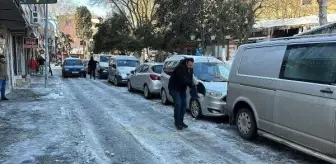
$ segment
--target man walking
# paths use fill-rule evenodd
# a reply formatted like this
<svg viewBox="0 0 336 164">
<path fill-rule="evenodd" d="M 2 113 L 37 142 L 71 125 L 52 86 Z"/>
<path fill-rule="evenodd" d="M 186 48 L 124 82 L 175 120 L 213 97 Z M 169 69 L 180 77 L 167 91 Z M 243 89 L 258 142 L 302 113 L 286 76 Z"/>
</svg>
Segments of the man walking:
<svg viewBox="0 0 336 164">
<path fill-rule="evenodd" d="M 39 68 L 40 74 L 42 74 L 43 76 L 44 72 L 43 74 L 44 70 L 45 59 L 40 55 L 38 59 Z"/>
<path fill-rule="evenodd" d="M 95 73 L 96 67 L 98 62 L 94 60 L 92 56 L 91 57 L 88 63 L 88 66 L 90 77 L 91 80 L 93 75 L 94 80 L 96 78 Z"/>
<path fill-rule="evenodd" d="M 186 110 L 186 90 L 189 85 L 190 89 L 193 85 L 197 85 L 198 83 L 193 77 L 193 65 L 194 61 L 193 58 L 187 58 L 182 60 L 173 72 L 171 78 L 170 76 L 168 87 L 170 95 L 173 97 L 174 103 L 174 115 L 175 125 L 178 130 L 182 130 L 180 129 L 185 128 L 189 127 L 184 123 L 184 117 Z"/>
<path fill-rule="evenodd" d="M 0 80 L 1 96 L 1 100 L 8 100 L 5 95 L 6 83 L 7 79 L 8 81 L 7 68 L 7 64 L 5 60 L 5 56 L 4 55 L 0 55 Z"/>
</svg>

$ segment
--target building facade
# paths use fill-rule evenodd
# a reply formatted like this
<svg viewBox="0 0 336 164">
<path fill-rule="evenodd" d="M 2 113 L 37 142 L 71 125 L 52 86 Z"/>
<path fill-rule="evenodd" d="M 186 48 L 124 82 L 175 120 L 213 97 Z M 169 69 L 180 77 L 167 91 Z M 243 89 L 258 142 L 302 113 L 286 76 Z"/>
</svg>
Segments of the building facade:
<svg viewBox="0 0 336 164">
<path fill-rule="evenodd" d="M 0 12 L 1 10 L 0 19 L 0 53 L 5 55 L 8 65 L 9 85 L 7 85 L 9 91 L 10 90 L 16 87 L 20 87 L 24 82 L 26 82 L 29 74 L 28 63 L 29 59 L 33 57 L 33 55 L 37 53 L 38 47 L 30 48 L 24 47 L 24 38 L 40 38 L 41 34 L 39 31 L 40 24 L 42 20 L 42 15 L 44 11 L 41 5 L 21 5 L 19 0 L 2 0 L 0 3 Z"/>
<path fill-rule="evenodd" d="M 74 41 L 72 44 L 72 49 L 71 54 L 77 54 L 77 56 L 82 58 L 86 58 L 89 56 L 84 56 L 83 53 L 83 45 L 80 44 L 81 39 L 77 37 L 76 33 L 75 16 L 76 15 L 61 15 L 59 16 L 58 17 L 58 30 L 63 33 L 66 34 L 70 35 L 72 40 Z M 92 20 L 91 18 L 92 24 L 92 29 L 93 33 L 92 37 L 98 30 L 99 29 L 95 26 L 98 24 L 102 22 L 104 20 L 100 17 L 98 17 L 94 15 L 92 15 Z M 86 48 L 88 48 L 90 52 L 90 47 L 92 44 L 93 46 L 93 39 L 90 39 L 88 44 Z"/>
</svg>

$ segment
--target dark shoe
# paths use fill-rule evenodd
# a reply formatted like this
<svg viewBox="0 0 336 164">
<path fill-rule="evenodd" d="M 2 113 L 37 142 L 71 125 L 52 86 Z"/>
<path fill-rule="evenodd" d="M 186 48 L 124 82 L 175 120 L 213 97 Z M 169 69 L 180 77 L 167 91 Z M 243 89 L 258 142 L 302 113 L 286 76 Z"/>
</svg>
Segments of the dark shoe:
<svg viewBox="0 0 336 164">
<path fill-rule="evenodd" d="M 8 98 L 4 97 L 5 98 L 1 98 L 1 100 L 10 100 Z"/>
<path fill-rule="evenodd" d="M 184 128 L 188 128 L 188 124 L 187 126 L 183 121 L 182 126 Z"/>
<path fill-rule="evenodd" d="M 183 126 L 178 124 L 175 124 L 175 125 L 177 129 L 178 130 L 182 130 L 183 128 Z"/>
<path fill-rule="evenodd" d="M 176 126 L 177 130 L 182 130 L 184 128 L 181 126 Z"/>
</svg>

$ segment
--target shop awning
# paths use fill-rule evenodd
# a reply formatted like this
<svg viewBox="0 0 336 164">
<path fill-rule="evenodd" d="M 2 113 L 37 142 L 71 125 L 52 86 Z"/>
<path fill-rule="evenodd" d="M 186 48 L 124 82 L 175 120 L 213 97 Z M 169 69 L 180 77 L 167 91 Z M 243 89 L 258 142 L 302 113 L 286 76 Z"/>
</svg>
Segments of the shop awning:
<svg viewBox="0 0 336 164">
<path fill-rule="evenodd" d="M 26 22 L 24 16 L 24 12 L 23 12 L 19 2 L 18 0 L 1 0 L 0 11 L 0 24 L 4 25 L 5 26 L 9 29 L 14 31 L 19 30 L 24 30 L 26 26 Z"/>
</svg>

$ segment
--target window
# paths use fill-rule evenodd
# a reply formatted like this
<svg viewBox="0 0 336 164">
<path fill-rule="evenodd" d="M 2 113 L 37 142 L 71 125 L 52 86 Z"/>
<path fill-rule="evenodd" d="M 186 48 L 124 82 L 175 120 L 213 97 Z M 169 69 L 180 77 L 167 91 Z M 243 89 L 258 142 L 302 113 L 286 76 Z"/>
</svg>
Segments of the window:
<svg viewBox="0 0 336 164">
<path fill-rule="evenodd" d="M 151 68 L 154 73 L 156 73 L 160 74 L 162 72 L 163 66 L 164 65 L 154 65 L 156 66 L 152 66 L 152 68 Z"/>
<path fill-rule="evenodd" d="M 148 65 L 144 65 L 140 71 L 142 73 L 148 72 L 149 68 L 149 66 Z"/>
<path fill-rule="evenodd" d="M 68 26 L 72 26 L 72 20 L 71 19 L 67 19 L 65 22 L 65 25 Z"/>
<path fill-rule="evenodd" d="M 194 75 L 199 79 L 203 81 L 212 82 L 222 82 L 227 81 L 229 76 L 230 70 L 225 64 L 221 63 L 211 63 L 208 62 L 204 63 L 195 63 L 194 66 Z"/>
<path fill-rule="evenodd" d="M 137 73 L 142 69 L 143 65 L 138 66 L 135 70 L 136 73 L 137 71 Z"/>
<path fill-rule="evenodd" d="M 74 66 L 83 65 L 82 61 L 80 60 L 65 60 L 64 63 L 65 66 Z"/>
<path fill-rule="evenodd" d="M 117 60 L 117 66 L 120 67 L 137 67 L 139 64 L 139 62 L 135 60 Z"/>
<path fill-rule="evenodd" d="M 278 78 L 282 61 L 286 50 L 286 46 L 273 46 L 269 47 L 262 47 L 245 49 L 240 63 L 239 66 L 239 71 L 238 69 L 239 74 L 255 76 L 262 77 Z"/>
<path fill-rule="evenodd" d="M 108 62 L 109 60 L 109 56 L 100 56 L 100 62 Z"/>
<path fill-rule="evenodd" d="M 327 84 L 334 84 L 336 80 L 336 54 L 335 56 L 336 48 L 336 43 L 315 43 L 317 44 L 312 44 L 296 45 L 288 46 L 282 65 L 280 74 L 280 78 L 284 79 L 316 83 Z"/>
<path fill-rule="evenodd" d="M 163 70 L 166 74 L 171 75 L 176 67 L 177 67 L 180 61 L 169 61 L 165 63 L 163 67 Z"/>
</svg>

